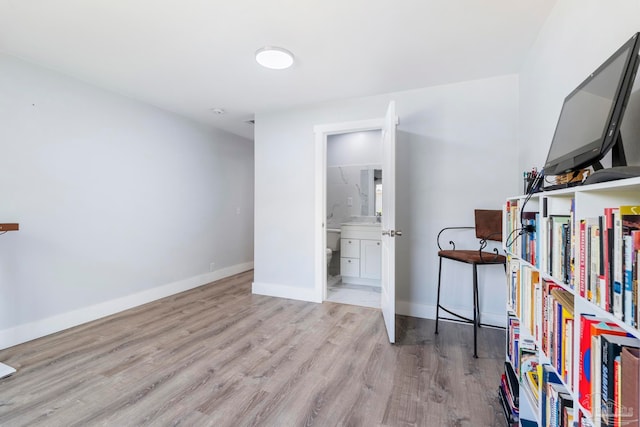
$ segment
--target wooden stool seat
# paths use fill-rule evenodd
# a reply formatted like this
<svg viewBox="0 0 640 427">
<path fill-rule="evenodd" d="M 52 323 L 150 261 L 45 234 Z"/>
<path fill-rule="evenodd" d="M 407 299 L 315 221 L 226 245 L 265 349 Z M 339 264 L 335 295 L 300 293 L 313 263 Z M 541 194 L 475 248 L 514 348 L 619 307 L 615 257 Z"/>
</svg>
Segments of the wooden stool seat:
<svg viewBox="0 0 640 427">
<path fill-rule="evenodd" d="M 440 257 L 470 264 L 506 264 L 506 258 L 504 255 L 500 255 L 490 252 L 480 252 L 477 250 L 442 250 L 438 252 L 438 256 Z"/>
</svg>

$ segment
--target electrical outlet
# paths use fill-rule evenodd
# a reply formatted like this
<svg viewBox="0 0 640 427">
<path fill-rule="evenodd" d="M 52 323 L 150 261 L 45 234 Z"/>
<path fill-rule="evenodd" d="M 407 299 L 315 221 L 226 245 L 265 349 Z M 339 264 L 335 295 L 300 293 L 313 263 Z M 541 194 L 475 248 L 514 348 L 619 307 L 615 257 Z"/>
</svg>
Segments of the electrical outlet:
<svg viewBox="0 0 640 427">
<path fill-rule="evenodd" d="M 210 272 L 214 272 L 215 270 L 215 262 L 211 262 L 210 265 Z"/>
</svg>

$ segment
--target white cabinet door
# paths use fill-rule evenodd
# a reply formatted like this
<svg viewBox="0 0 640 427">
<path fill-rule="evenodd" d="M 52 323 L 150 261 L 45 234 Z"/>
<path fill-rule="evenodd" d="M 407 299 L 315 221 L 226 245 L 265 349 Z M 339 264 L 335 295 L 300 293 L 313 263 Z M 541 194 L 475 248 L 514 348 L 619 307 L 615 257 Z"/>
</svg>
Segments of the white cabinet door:
<svg viewBox="0 0 640 427">
<path fill-rule="evenodd" d="M 341 275 L 344 277 L 359 277 L 360 273 L 360 260 L 356 258 L 341 258 L 340 261 Z"/>
<path fill-rule="evenodd" d="M 341 238 L 341 251 L 340 256 L 343 258 L 360 258 L 360 239 L 349 239 Z"/>
<path fill-rule="evenodd" d="M 381 240 L 361 240 L 360 247 L 361 245 L 360 262 L 360 277 L 379 280 L 381 277 Z"/>
</svg>

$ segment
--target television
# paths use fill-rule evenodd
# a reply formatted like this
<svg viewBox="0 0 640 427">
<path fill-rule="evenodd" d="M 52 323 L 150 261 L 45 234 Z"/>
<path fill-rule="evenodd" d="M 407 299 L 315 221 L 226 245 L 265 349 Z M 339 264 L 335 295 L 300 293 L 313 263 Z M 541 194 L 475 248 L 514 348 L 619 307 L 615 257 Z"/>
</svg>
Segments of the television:
<svg viewBox="0 0 640 427">
<path fill-rule="evenodd" d="M 626 166 L 623 147 L 619 130 L 633 84 L 639 61 L 638 52 L 640 45 L 640 33 L 636 33 L 607 60 L 565 98 L 544 167 L 544 176 L 557 175 L 575 172 L 592 165 L 596 170 L 602 168 L 600 161 L 615 147 L 612 153 L 612 166 Z"/>
</svg>

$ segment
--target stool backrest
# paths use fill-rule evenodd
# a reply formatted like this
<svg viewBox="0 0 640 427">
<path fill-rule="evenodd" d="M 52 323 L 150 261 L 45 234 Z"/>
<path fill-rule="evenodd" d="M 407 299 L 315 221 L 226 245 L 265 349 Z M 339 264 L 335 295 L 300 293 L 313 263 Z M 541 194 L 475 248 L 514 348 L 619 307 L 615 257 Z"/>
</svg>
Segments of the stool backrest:
<svg viewBox="0 0 640 427">
<path fill-rule="evenodd" d="M 474 211 L 475 217 L 475 223 L 476 237 L 480 239 L 496 241 L 502 241 L 502 210 L 485 210 L 477 209 Z"/>
</svg>

